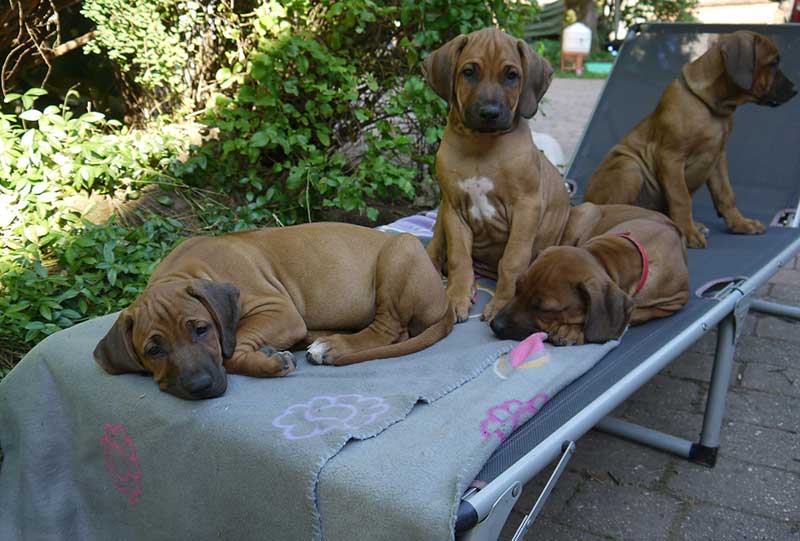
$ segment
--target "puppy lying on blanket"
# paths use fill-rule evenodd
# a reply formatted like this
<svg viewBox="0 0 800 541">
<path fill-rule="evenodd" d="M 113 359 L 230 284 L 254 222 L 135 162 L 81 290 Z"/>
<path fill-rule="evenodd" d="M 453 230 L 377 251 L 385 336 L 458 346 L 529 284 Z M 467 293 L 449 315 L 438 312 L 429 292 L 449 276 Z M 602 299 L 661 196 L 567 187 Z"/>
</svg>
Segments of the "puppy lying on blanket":
<svg viewBox="0 0 800 541">
<path fill-rule="evenodd" d="M 497 337 L 521 340 L 535 332 L 544 331 L 555 345 L 570 345 L 591 342 L 601 343 L 620 337 L 629 323 L 634 325 L 672 314 L 686 304 L 689 298 L 689 281 L 686 249 L 682 235 L 676 225 L 660 213 L 625 205 L 609 205 L 599 206 L 588 203 L 573 209 L 561 246 L 545 248 L 520 279 L 515 297 L 490 323 Z"/>
<path fill-rule="evenodd" d="M 309 344 L 307 359 L 314 364 L 342 365 L 417 352 L 447 336 L 456 322 L 440 278 L 419 241 L 409 234 L 397 236 L 353 225 L 333 223 L 318 223 L 291 227 L 249 231 L 212 238 L 200 237 L 187 240 L 164 259 L 154 272 L 145 291 L 119 318 L 95 349 L 94 358 L 108 373 L 150 372 L 162 390 L 188 400 L 218 396 L 227 389 L 226 372 L 257 377 L 281 377 L 295 370 L 294 356 L 286 350 L 301 342 Z"/>
<path fill-rule="evenodd" d="M 668 85 L 655 110 L 630 131 L 607 155 L 592 175 L 586 190 L 585 201 L 601 204 L 616 203 L 633 204 L 668 213 L 684 234 L 690 248 L 704 248 L 706 244 L 702 224 L 693 221 L 691 195 L 707 183 L 715 208 L 731 232 L 742 234 L 761 234 L 766 230 L 761 222 L 744 217 L 738 209 L 729 178 L 725 147 L 733 128 L 733 114 L 737 106 L 751 102 L 776 108 L 798 92 L 778 67 L 780 56 L 777 47 L 768 38 L 752 32 L 740 31 L 722 37 L 702 56 L 682 68 L 680 77 Z"/>
</svg>

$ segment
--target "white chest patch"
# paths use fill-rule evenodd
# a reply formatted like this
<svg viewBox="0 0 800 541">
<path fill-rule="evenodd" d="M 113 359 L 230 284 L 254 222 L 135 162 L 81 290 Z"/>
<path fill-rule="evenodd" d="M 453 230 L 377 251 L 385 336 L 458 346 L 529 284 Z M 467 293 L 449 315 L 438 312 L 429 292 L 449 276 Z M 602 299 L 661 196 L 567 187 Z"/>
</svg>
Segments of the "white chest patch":
<svg viewBox="0 0 800 541">
<path fill-rule="evenodd" d="M 471 177 L 458 182 L 459 188 L 469 195 L 471 203 L 469 210 L 471 216 L 477 220 L 481 220 L 491 218 L 496 214 L 496 210 L 489 201 L 487 195 L 494 187 L 493 181 L 486 177 Z"/>
</svg>

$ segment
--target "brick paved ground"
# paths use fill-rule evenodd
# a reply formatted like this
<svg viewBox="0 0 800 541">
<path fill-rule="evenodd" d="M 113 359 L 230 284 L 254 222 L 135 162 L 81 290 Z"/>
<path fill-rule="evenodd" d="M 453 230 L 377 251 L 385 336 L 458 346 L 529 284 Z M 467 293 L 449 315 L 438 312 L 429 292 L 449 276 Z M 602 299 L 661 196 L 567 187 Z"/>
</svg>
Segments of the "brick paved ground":
<svg viewBox="0 0 800 541">
<path fill-rule="evenodd" d="M 723 427 L 721 448 L 717 466 L 711 470 L 658 451 L 594 431 L 578 441 L 576 453 L 527 539 L 722 539 L 800 540 L 800 324 L 754 313 L 749 318 L 746 334 L 739 341 Z M 710 333 L 623 404 L 614 415 L 695 441 L 699 435 L 713 357 L 715 335 Z M 571 156 L 602 87 L 603 80 L 554 79 L 544 108 L 547 116 L 534 122 L 535 130 L 550 133 L 563 145 L 566 156 Z M 800 264 L 796 260 L 780 271 L 760 292 L 762 297 L 800 305 Z M 528 511 L 549 475 L 549 468 L 527 485 L 500 539 L 510 539 L 524 513 Z"/>
</svg>

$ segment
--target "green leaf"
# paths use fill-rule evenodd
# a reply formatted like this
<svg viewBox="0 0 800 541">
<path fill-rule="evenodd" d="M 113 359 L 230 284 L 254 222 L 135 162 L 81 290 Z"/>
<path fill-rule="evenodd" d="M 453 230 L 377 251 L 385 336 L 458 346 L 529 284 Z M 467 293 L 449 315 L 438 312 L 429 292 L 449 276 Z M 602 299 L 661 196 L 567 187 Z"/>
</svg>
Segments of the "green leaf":
<svg viewBox="0 0 800 541">
<path fill-rule="evenodd" d="M 250 86 L 244 86 L 240 88 L 238 96 L 239 101 L 243 103 L 253 103 L 255 96 L 255 89 Z"/>
<path fill-rule="evenodd" d="M 368 112 L 363 109 L 355 109 L 354 111 L 354 115 L 355 115 L 359 122 L 363 122 L 367 120 L 368 120 L 369 116 Z"/>
<path fill-rule="evenodd" d="M 112 240 L 104 244 L 103 249 L 103 260 L 109 264 L 113 264 L 115 261 L 114 248 L 115 244 Z"/>
<path fill-rule="evenodd" d="M 264 131 L 261 131 L 254 133 L 250 140 L 250 146 L 257 148 L 260 148 L 269 144 L 270 138 L 269 134 Z"/>
<path fill-rule="evenodd" d="M 302 75 L 308 71 L 309 63 L 308 58 L 301 56 L 296 59 L 298 72 Z"/>
<path fill-rule="evenodd" d="M 39 238 L 36 232 L 36 228 L 32 226 L 24 227 L 23 233 L 24 237 L 33 244 L 39 244 Z"/>
<path fill-rule="evenodd" d="M 79 120 L 90 123 L 95 123 L 105 118 L 105 114 L 98 112 L 87 112 L 79 117 Z"/>
<path fill-rule="evenodd" d="M 45 305 L 40 305 L 39 308 L 39 312 L 42 316 L 42 317 L 48 321 L 52 320 L 52 315 L 51 311 L 49 307 Z"/>
<path fill-rule="evenodd" d="M 41 278 L 45 278 L 48 276 L 48 272 L 46 268 L 43 266 L 39 260 L 38 260 L 34 262 L 34 270 L 38 276 L 39 275 Z"/>
<path fill-rule="evenodd" d="M 167 195 L 162 195 L 157 198 L 158 202 L 162 205 L 167 207 L 171 206 L 175 203 L 174 202 L 173 198 Z"/>
<path fill-rule="evenodd" d="M 19 117 L 20 118 L 27 121 L 37 121 L 41 118 L 42 114 L 40 111 L 33 109 L 29 109 L 20 114 Z"/>
</svg>

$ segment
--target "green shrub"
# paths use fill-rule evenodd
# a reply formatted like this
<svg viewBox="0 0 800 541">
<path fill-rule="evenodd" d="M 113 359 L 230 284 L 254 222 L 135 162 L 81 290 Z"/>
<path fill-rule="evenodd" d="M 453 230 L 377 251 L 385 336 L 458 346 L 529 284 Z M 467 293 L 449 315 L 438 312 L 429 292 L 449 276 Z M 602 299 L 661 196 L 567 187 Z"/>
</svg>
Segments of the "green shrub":
<svg viewBox="0 0 800 541">
<path fill-rule="evenodd" d="M 131 117 L 145 120 L 163 113 L 187 113 L 202 105 L 214 87 L 214 74 L 228 54 L 236 52 L 237 42 L 246 46 L 246 21 L 243 34 L 240 15 L 252 10 L 255 0 L 241 0 L 229 3 L 212 0 L 191 0 L 176 2 L 172 0 L 82 0 L 81 13 L 95 24 L 93 39 L 84 47 L 85 53 L 105 56 L 116 67 L 117 83 L 128 113 Z"/>
<path fill-rule="evenodd" d="M 541 39 L 531 43 L 531 47 L 540 55 L 547 59 L 553 68 L 554 69 L 558 69 L 561 61 L 561 42 L 556 39 Z"/>
<path fill-rule="evenodd" d="M 23 344 L 31 345 L 46 335 L 93 315 L 101 314 L 130 300 L 157 259 L 177 237 L 180 227 L 171 221 L 154 218 L 140 228 L 128 229 L 113 223 L 106 226 L 90 224 L 81 218 L 82 212 L 75 208 L 76 200 L 86 201 L 87 193 L 136 192 L 141 185 L 167 180 L 163 172 L 185 143 L 164 133 L 130 131 L 94 111 L 76 115 L 66 106 L 49 106 L 40 111 L 34 107 L 34 101 L 45 93 L 40 89 L 32 89 L 22 95 L 9 93 L 5 99 L 9 107 L 17 106 L 20 114 L 0 113 L 0 291 L 0 347 L 17 352 Z"/>
<path fill-rule="evenodd" d="M 378 3 L 364 0 L 324 3 L 296 0 L 269 3 L 256 10 L 253 29 L 258 41 L 244 63 L 235 63 L 217 73 L 221 89 L 237 89 L 233 96 L 218 95 L 204 122 L 219 130 L 218 142 L 198 149 L 194 157 L 174 171 L 194 184 L 211 182 L 227 190 L 243 189 L 249 202 L 275 210 L 286 223 L 314 219 L 314 212 L 325 207 L 364 212 L 373 219 L 378 212 L 368 204 L 372 200 L 412 199 L 420 185 L 432 185 L 431 169 L 435 147 L 443 132 L 445 105 L 419 76 L 419 60 L 430 50 L 456 35 L 489 25 L 496 19 L 514 27 L 532 8 L 510 10 L 508 2 L 416 2 Z"/>
<path fill-rule="evenodd" d="M 0 306 L 4 321 L 0 329 L 0 344 L 28 343 L 32 345 L 47 335 L 93 316 L 105 314 L 122 308 L 131 302 L 140 293 L 157 262 L 169 251 L 180 237 L 182 225 L 179 221 L 155 216 L 139 227 L 127 228 L 113 222 L 102 225 L 82 222 L 71 229 L 52 233 L 53 240 L 49 252 L 55 257 L 46 266 L 38 259 L 19 257 L 0 260 L 3 273 L 0 284 L 3 293 Z"/>
</svg>

